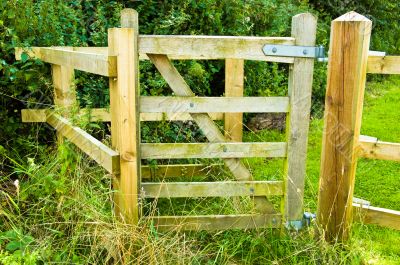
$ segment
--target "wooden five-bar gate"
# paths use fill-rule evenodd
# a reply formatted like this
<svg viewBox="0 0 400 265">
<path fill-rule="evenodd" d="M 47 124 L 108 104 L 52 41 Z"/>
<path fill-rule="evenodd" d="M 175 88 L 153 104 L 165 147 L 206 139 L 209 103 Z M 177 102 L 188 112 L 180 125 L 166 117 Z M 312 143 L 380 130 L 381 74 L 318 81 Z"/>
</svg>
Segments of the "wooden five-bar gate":
<svg viewBox="0 0 400 265">
<path fill-rule="evenodd" d="M 274 56 L 266 56 L 262 49 L 265 44 L 314 46 L 316 33 L 316 18 L 310 14 L 300 14 L 292 18 L 292 37 L 237 37 L 215 36 L 172 36 L 138 35 L 138 13 L 131 9 L 124 9 L 121 18 L 122 28 L 113 28 L 108 30 L 108 47 L 34 47 L 28 50 L 16 49 L 16 56 L 19 60 L 23 52 L 51 64 L 54 89 L 54 99 L 55 109 L 22 110 L 23 122 L 46 122 L 56 129 L 60 142 L 65 137 L 113 175 L 113 187 L 117 191 L 114 199 L 116 213 L 126 222 L 137 224 L 140 218 L 150 218 L 158 228 L 170 228 L 179 224 L 184 229 L 212 229 L 277 227 L 282 226 L 300 228 L 303 217 L 303 197 L 307 141 L 309 122 L 314 59 Z M 71 123 L 69 109 L 77 103 L 73 86 L 74 69 L 109 77 L 110 99 L 109 112 L 105 109 L 80 110 L 81 113 L 89 113 L 91 120 L 111 122 L 112 148 L 107 146 Z M 217 197 L 236 197 L 249 196 L 255 200 L 253 213 L 230 215 L 176 216 L 141 216 L 140 198 Z M 290 64 L 288 97 L 243 97 L 244 60 L 252 60 Z M 170 61 L 187 59 L 202 60 L 226 59 L 225 97 L 197 97 Z M 169 165 L 159 166 L 154 173 L 148 166 L 141 165 L 141 159 L 177 159 L 181 158 L 221 158 L 234 177 L 236 181 L 196 182 L 150 182 L 150 174 L 157 174 L 164 177 L 180 175 L 184 172 L 191 174 L 201 173 L 203 165 Z M 163 120 L 192 120 L 199 126 L 209 143 L 141 143 L 140 132 L 140 121 L 156 121 Z M 286 142 L 242 142 L 242 116 L 244 112 L 258 113 L 270 112 L 287 114 Z M 140 96 L 139 83 L 139 60 L 150 60 L 155 66 L 173 91 L 175 96 L 160 97 Z M 285 158 L 283 181 L 255 181 L 250 171 L 240 160 L 246 157 L 274 157 Z M 281 196 L 281 210 L 275 210 L 268 196 Z M 225 120 L 225 136 L 213 120 Z"/>
</svg>

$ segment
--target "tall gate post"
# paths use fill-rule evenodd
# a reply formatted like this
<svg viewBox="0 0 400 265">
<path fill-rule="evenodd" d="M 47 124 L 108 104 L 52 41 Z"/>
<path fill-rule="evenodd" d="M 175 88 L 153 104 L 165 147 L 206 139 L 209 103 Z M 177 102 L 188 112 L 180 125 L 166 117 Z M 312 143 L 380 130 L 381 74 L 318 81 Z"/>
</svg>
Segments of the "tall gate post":
<svg viewBox="0 0 400 265">
<path fill-rule="evenodd" d="M 117 78 L 110 78 L 110 101 L 112 146 L 120 153 L 120 172 L 119 176 L 114 176 L 113 186 L 118 191 L 114 198 L 116 215 L 128 223 L 137 224 L 139 217 L 139 198 L 140 176 L 140 154 L 139 150 L 140 138 L 139 99 L 139 83 L 138 74 L 139 70 L 138 37 L 138 15 L 136 11 L 132 9 L 124 9 L 122 12 L 121 23 L 123 28 L 117 28 L 109 29 L 108 36 L 109 56 L 117 56 Z"/>
<path fill-rule="evenodd" d="M 285 194 L 283 215 L 287 228 L 300 229 L 302 225 L 303 215 L 303 206 L 304 186 L 306 170 L 306 162 L 307 144 L 309 125 L 314 62 L 314 58 L 295 58 L 293 65 L 290 66 L 289 77 L 289 89 L 288 93 L 289 97 L 290 110 L 286 119 L 286 134 L 288 146 L 287 157 L 284 165 L 285 189 Z M 292 19 L 292 35 L 296 40 L 294 44 L 302 46 L 315 46 L 317 21 L 316 17 L 309 13 L 297 14 Z"/>
<path fill-rule="evenodd" d="M 318 209 L 317 219 L 318 223 L 324 231 L 326 240 L 331 241 L 337 240 L 342 241 L 348 238 L 352 220 L 352 202 L 357 158 L 355 152 L 358 143 L 360 132 L 364 91 L 365 85 L 368 54 L 372 22 L 363 16 L 355 12 L 350 12 L 332 21 L 331 28 L 327 85 L 325 104 L 324 126 L 322 146 Z"/>
</svg>

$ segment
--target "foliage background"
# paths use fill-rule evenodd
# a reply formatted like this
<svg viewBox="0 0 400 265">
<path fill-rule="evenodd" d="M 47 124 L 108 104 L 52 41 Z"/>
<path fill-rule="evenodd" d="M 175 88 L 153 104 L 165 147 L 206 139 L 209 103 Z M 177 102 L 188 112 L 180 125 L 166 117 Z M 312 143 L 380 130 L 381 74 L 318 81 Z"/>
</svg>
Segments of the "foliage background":
<svg viewBox="0 0 400 265">
<path fill-rule="evenodd" d="M 29 152 L 30 146 L 27 142 L 53 140 L 48 130 L 41 131 L 38 135 L 31 133 L 37 130 L 31 124 L 25 125 L 20 122 L 20 109 L 30 107 L 44 107 L 48 104 L 52 104 L 52 93 L 49 66 L 26 57 L 22 61 L 16 62 L 14 56 L 14 48 L 18 46 L 107 46 L 107 28 L 119 26 L 119 11 L 125 7 L 135 8 L 139 12 L 140 22 L 140 33 L 146 34 L 240 35 L 263 36 L 290 36 L 291 16 L 303 12 L 312 12 L 319 17 L 318 34 L 317 43 L 328 47 L 329 25 L 332 19 L 350 10 L 355 10 L 370 17 L 375 25 L 371 49 L 383 50 L 393 54 L 399 52 L 400 30 L 397 23 L 400 3 L 381 0 L 351 1 L 257 0 L 225 0 L 221 1 L 201 0 L 156 1 L 152 0 L 134 1 L 98 1 L 76 0 L 65 1 L 47 0 L 11 0 L 0 2 L 0 101 L 0 120 L 2 124 L 0 128 L 0 145 L 3 151 L 12 148 L 20 152 Z M 286 93 L 287 68 L 283 65 L 247 61 L 245 66 L 246 70 L 245 82 L 247 95 L 282 95 Z M 184 61 L 175 64 L 195 91 L 201 95 L 223 95 L 224 61 Z M 108 106 L 108 80 L 94 75 L 76 72 L 76 83 L 81 106 Z M 141 86 L 142 94 L 160 95 L 170 93 L 170 90 L 150 62 L 141 62 Z M 313 91 L 313 113 L 320 113 L 324 95 L 325 79 L 325 65 L 317 63 Z M 15 137 L 16 134 L 24 137 Z"/>
</svg>

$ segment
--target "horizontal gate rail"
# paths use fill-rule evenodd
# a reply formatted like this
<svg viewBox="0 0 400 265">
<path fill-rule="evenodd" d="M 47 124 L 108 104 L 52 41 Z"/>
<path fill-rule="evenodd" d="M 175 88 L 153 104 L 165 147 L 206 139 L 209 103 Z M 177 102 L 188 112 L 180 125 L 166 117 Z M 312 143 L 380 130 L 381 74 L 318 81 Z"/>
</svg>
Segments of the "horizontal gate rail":
<svg viewBox="0 0 400 265">
<path fill-rule="evenodd" d="M 400 143 L 395 143 L 379 141 L 377 138 L 372 137 L 360 136 L 359 146 L 360 150 L 359 155 L 360 157 L 374 159 L 389 160 L 396 161 L 400 162 Z"/>
<path fill-rule="evenodd" d="M 139 35 L 139 54 L 166 54 L 171 59 L 178 59 L 182 60 L 189 59 L 199 59 L 203 60 L 216 59 L 223 59 L 227 58 L 236 59 L 254 60 L 280 62 L 285 63 L 293 63 L 293 58 L 289 57 L 288 58 L 272 56 L 267 56 L 263 53 L 262 48 L 265 44 L 277 44 L 294 45 L 295 39 L 290 37 L 251 37 L 229 36 L 187 36 Z"/>
<path fill-rule="evenodd" d="M 163 112 L 172 113 L 207 113 L 222 112 L 226 113 L 249 112 L 255 113 L 278 112 L 284 113 L 289 111 L 289 97 L 158 97 L 148 96 L 140 98 L 140 112 L 155 113 Z"/>
<path fill-rule="evenodd" d="M 283 195 L 283 181 L 223 181 L 221 182 L 173 182 L 151 183 L 142 183 L 141 186 L 144 191 L 144 198 L 170 198 L 193 197 L 223 197 L 246 196 L 262 196 Z"/>
<path fill-rule="evenodd" d="M 368 57 L 367 68 L 367 73 L 384 74 L 400 74 L 400 56 L 373 56 L 369 55 Z"/>
<path fill-rule="evenodd" d="M 74 126 L 66 119 L 55 114 L 49 114 L 47 117 L 47 123 L 57 130 L 61 135 L 65 137 L 77 146 L 81 150 L 109 172 L 114 174 L 119 171 L 119 153 L 113 150 L 105 145 L 83 130 L 79 128 Z"/>
<path fill-rule="evenodd" d="M 237 143 L 228 142 L 224 143 L 143 143 L 140 145 L 141 149 L 141 159 L 170 159 L 193 158 L 235 158 L 258 157 L 286 157 L 286 142 L 264 142 L 258 143 L 254 142 L 250 143 Z"/>
<path fill-rule="evenodd" d="M 95 53 L 83 52 L 79 51 L 67 50 L 62 48 L 52 47 L 42 47 L 38 48 L 34 48 L 31 52 L 28 52 L 28 54 L 33 57 L 40 59 L 45 62 L 53 64 L 72 67 L 74 69 L 83 71 L 104 76 L 113 77 L 117 76 L 117 62 L 115 56 L 108 56 L 108 54 Z M 24 51 L 22 48 L 16 48 L 16 59 L 20 61 L 21 56 Z M 68 47 L 72 49 L 72 47 Z"/>
<path fill-rule="evenodd" d="M 210 174 L 216 174 L 218 169 L 220 169 L 224 164 L 210 164 L 212 165 L 204 164 L 177 164 L 175 165 L 157 165 L 156 167 L 152 166 L 144 165 L 141 166 L 141 175 L 142 179 L 163 178 L 174 178 L 183 177 L 187 178 L 194 177 L 206 176 Z"/>
<path fill-rule="evenodd" d="M 353 208 L 355 212 L 354 216 L 354 220 L 366 224 L 374 224 L 394 229 L 400 230 L 400 211 L 370 206 L 360 205 L 362 204 L 353 203 Z"/>
<path fill-rule="evenodd" d="M 145 217 L 144 219 L 153 223 L 156 228 L 161 231 L 164 230 L 204 230 L 211 231 L 233 229 L 245 229 L 268 228 L 279 228 L 281 225 L 281 214 L 244 214 L 240 215 L 213 215 L 191 216 L 163 216 Z"/>
<path fill-rule="evenodd" d="M 140 121 L 185 121 L 193 120 L 189 113 L 148 113 L 144 112 L 140 114 Z M 87 109 L 84 108 L 80 110 L 78 115 L 83 116 L 88 115 L 90 122 L 111 122 L 111 115 L 109 111 L 105 108 L 101 108 Z M 46 111 L 51 111 L 51 109 L 22 109 L 21 112 L 23 122 L 46 122 Z M 224 120 L 224 113 L 219 113 L 209 113 L 209 116 L 214 120 Z"/>
</svg>

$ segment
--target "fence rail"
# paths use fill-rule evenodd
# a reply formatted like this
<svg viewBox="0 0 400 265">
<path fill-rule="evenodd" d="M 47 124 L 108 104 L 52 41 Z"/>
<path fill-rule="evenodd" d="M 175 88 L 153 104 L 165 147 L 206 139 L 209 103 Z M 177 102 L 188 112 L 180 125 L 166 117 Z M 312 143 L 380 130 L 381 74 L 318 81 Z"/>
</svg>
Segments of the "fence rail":
<svg viewBox="0 0 400 265">
<path fill-rule="evenodd" d="M 144 218 L 153 223 L 156 228 L 162 231 L 169 230 L 175 230 L 179 231 L 184 230 L 202 230 L 213 231 L 231 229 L 241 229 L 280 228 L 282 221 L 282 214 L 252 214 L 230 215 L 214 215 L 192 216 L 157 216 Z"/>
<path fill-rule="evenodd" d="M 257 157 L 286 157 L 287 146 L 285 142 L 240 143 L 235 143 L 229 142 L 231 143 L 141 143 L 141 157 L 144 159 L 169 159 L 192 158 L 234 158 Z"/>
<path fill-rule="evenodd" d="M 55 114 L 51 113 L 47 115 L 46 122 L 54 128 L 63 136 L 65 137 L 77 146 L 85 153 L 103 167 L 109 172 L 113 174 L 119 174 L 119 154 L 83 130 L 79 128 L 74 126 L 66 119 Z"/>
<path fill-rule="evenodd" d="M 289 111 L 289 97 L 157 97 L 151 96 L 153 97 L 140 97 L 140 111 L 150 113 L 213 113 L 217 112 L 232 113 L 242 113 L 246 112 L 257 113 L 271 113 L 278 112 L 285 113 Z"/>
<path fill-rule="evenodd" d="M 360 150 L 359 156 L 361 157 L 373 159 L 389 160 L 396 161 L 400 162 L 400 143 L 395 143 L 379 141 L 377 138 L 371 137 L 360 136 L 359 148 Z"/>
<path fill-rule="evenodd" d="M 142 183 L 142 187 L 144 190 L 144 197 L 149 198 L 170 198 L 193 197 L 193 198 L 200 197 L 224 197 L 247 196 L 272 196 L 283 195 L 283 181 L 223 181 L 221 182 L 173 182 L 151 183 Z"/>
</svg>

